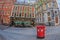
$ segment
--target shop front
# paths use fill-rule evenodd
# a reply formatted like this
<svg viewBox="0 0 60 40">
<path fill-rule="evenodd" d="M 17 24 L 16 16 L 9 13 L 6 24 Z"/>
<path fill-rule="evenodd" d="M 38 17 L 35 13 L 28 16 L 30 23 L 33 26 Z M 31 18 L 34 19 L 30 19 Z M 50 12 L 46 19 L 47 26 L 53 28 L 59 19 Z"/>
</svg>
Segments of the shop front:
<svg viewBox="0 0 60 40">
<path fill-rule="evenodd" d="M 16 17 L 18 18 L 12 17 L 11 18 L 11 25 L 13 23 L 14 26 L 19 26 L 20 27 L 24 26 L 25 27 L 29 27 L 34 25 L 34 20 L 33 22 L 31 18 L 22 18 Z M 12 21 L 13 21 L 13 22 L 12 23 Z"/>
</svg>

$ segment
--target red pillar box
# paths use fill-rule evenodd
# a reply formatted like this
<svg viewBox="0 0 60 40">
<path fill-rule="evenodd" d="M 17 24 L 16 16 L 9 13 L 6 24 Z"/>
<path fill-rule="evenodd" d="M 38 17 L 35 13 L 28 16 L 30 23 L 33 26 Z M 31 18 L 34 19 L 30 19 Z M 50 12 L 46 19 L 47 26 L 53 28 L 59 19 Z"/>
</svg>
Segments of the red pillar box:
<svg viewBox="0 0 60 40">
<path fill-rule="evenodd" d="M 45 38 L 45 26 L 43 25 L 38 25 L 37 28 L 37 38 Z"/>
</svg>

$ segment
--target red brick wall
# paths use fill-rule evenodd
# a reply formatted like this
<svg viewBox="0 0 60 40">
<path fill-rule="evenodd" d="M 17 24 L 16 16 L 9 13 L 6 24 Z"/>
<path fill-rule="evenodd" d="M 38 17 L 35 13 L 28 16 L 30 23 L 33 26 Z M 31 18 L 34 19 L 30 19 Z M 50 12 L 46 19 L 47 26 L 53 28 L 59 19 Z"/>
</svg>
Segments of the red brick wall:
<svg viewBox="0 0 60 40">
<path fill-rule="evenodd" d="M 4 3 L 3 11 L 4 9 L 3 17 L 3 23 L 8 24 L 10 23 L 10 16 L 12 11 L 13 5 L 14 7 L 13 0 L 5 0 Z"/>
</svg>

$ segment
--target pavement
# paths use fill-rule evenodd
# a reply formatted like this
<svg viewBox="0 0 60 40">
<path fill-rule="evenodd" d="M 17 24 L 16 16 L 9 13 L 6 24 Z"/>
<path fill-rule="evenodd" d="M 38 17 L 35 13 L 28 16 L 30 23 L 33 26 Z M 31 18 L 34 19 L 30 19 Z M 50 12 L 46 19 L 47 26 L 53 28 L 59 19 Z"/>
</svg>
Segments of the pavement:
<svg viewBox="0 0 60 40">
<path fill-rule="evenodd" d="M 37 32 L 36 34 L 36 28 L 35 27 L 31 28 L 19 28 L 11 27 L 7 28 L 7 27 L 4 29 L 3 30 L 0 28 L 1 29 L 0 32 L 1 37 L 0 35 L 0 40 L 60 40 L 60 26 L 46 26 L 46 34 L 44 39 L 37 39 L 37 34 L 36 36 Z M 0 27 L 1 27 L 1 26 L 0 25 Z M 4 27 L 5 27 L 5 26 L 4 25 Z"/>
<path fill-rule="evenodd" d="M 0 34 L 0 40 L 5 40 L 7 39 Z"/>
<path fill-rule="evenodd" d="M 0 23 L 0 29 L 2 30 L 4 30 L 10 27 L 3 25 L 1 25 Z"/>
</svg>

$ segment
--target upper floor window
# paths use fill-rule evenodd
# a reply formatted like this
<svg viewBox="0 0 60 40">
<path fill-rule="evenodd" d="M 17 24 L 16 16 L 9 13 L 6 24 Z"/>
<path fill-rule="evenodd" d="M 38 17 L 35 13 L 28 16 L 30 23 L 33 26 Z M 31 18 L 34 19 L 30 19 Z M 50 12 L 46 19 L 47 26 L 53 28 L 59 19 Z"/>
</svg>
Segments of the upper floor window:
<svg viewBox="0 0 60 40">
<path fill-rule="evenodd" d="M 14 12 L 10 15 L 13 16 L 14 16 Z"/>
<path fill-rule="evenodd" d="M 21 18 L 21 13 L 19 15 Z"/>
<path fill-rule="evenodd" d="M 46 10 L 46 6 L 47 5 L 43 4 L 43 10 Z"/>
<path fill-rule="evenodd" d="M 57 11 L 54 12 L 57 13 Z"/>
<path fill-rule="evenodd" d="M 15 7 L 15 10 L 17 10 L 17 7 Z"/>
<path fill-rule="evenodd" d="M 58 14 L 56 10 L 55 12 L 55 16 L 58 16 Z"/>
<path fill-rule="evenodd" d="M 51 7 L 51 3 L 49 3 L 47 5 L 49 9 Z"/>
<path fill-rule="evenodd" d="M 17 10 L 19 8 L 16 6 L 14 6 L 14 10 Z"/>
<path fill-rule="evenodd" d="M 50 12 L 48 12 L 48 16 L 50 16 Z"/>
</svg>

